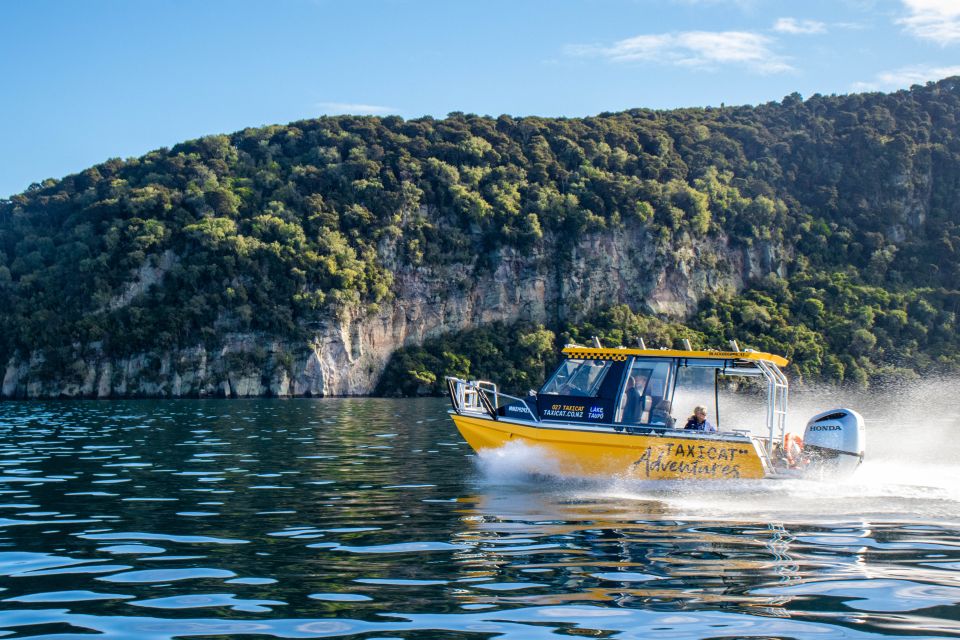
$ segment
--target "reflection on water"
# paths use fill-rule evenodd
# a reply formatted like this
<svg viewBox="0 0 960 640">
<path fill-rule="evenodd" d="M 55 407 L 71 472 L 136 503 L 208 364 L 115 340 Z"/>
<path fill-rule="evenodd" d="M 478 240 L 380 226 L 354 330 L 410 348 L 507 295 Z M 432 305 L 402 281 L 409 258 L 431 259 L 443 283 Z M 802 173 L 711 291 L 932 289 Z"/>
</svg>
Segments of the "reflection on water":
<svg viewBox="0 0 960 640">
<path fill-rule="evenodd" d="M 518 448 L 477 459 L 457 435 L 440 400 L 170 401 L 0 404 L 0 636 L 68 638 L 94 633 L 111 638 L 259 637 L 542 638 L 573 635 L 618 638 L 959 636 L 960 613 L 960 505 L 955 458 L 960 446 L 947 436 L 960 422 L 940 394 L 897 394 L 897 404 L 854 398 L 799 397 L 800 420 L 825 406 L 848 404 L 863 411 L 868 421 L 868 461 L 852 480 L 677 484 L 558 479 L 535 454 Z"/>
</svg>

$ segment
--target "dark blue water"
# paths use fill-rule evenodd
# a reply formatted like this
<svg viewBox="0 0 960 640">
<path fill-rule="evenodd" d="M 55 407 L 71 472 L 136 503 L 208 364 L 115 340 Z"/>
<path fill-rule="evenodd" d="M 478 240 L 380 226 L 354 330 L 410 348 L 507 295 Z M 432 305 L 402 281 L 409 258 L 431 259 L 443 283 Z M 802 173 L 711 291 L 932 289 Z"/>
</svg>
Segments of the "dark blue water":
<svg viewBox="0 0 960 640">
<path fill-rule="evenodd" d="M 918 439 L 875 416 L 868 425 L 874 456 L 852 480 L 837 482 L 798 481 L 708 485 L 564 480 L 529 472 L 545 462 L 520 448 L 477 459 L 455 431 L 440 400 L 305 399 L 301 400 L 32 403 L 0 403 L 0 638 L 175 638 L 208 637 L 299 638 L 707 638 L 960 636 L 960 476 L 953 439 Z"/>
</svg>

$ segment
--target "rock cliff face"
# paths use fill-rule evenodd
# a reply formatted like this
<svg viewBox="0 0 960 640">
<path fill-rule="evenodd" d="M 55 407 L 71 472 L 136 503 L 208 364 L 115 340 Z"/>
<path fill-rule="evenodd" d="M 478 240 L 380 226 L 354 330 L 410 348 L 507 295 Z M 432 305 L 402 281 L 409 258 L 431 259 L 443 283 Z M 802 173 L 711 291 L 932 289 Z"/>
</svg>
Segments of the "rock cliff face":
<svg viewBox="0 0 960 640">
<path fill-rule="evenodd" d="M 8 399 L 35 398 L 214 397 L 367 395 L 373 390 L 386 363 L 395 348 L 419 344 L 426 338 L 495 321 L 529 320 L 536 322 L 580 318 L 596 308 L 626 302 L 636 307 L 645 304 L 657 313 L 679 318 L 689 314 L 703 295 L 722 289 L 738 291 L 746 278 L 784 269 L 783 249 L 762 245 L 748 252 L 730 250 L 723 238 L 698 243 L 685 238 L 672 250 L 657 249 L 642 225 L 587 236 L 560 260 L 547 242 L 544 250 L 526 255 L 507 249 L 492 257 L 493 269 L 474 269 L 473 265 L 461 264 L 439 268 L 396 266 L 393 301 L 374 314 L 348 309 L 312 328 L 313 340 L 308 344 L 284 342 L 252 333 L 226 335 L 215 351 L 201 346 L 115 359 L 106 356 L 97 344 L 77 348 L 82 355 L 66 369 L 52 371 L 38 354 L 26 359 L 14 357 L 6 364 L 0 395 Z M 158 269 L 133 275 L 128 294 L 110 305 L 124 304 L 163 277 L 163 266 L 172 264 L 177 257 L 165 254 Z"/>
</svg>

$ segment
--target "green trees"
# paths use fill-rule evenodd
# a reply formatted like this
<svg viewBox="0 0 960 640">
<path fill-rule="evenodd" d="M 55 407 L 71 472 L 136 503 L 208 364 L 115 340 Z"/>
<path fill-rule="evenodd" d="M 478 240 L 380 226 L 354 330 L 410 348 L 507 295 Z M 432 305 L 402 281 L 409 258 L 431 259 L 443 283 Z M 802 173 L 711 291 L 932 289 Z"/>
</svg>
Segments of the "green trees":
<svg viewBox="0 0 960 640">
<path fill-rule="evenodd" d="M 394 354 L 382 375 L 376 391 L 377 395 L 438 395 L 446 392 L 445 376 L 456 376 L 462 378 L 494 380 L 505 389 L 517 393 L 525 393 L 528 388 L 539 388 L 548 369 L 553 367 L 557 358 L 554 333 L 540 325 L 520 322 L 510 325 L 500 323 L 427 341 L 419 347 L 400 349 Z"/>
<path fill-rule="evenodd" d="M 395 269 L 440 269 L 457 263 L 469 270 L 492 269 L 503 246 L 561 265 L 581 237 L 639 224 L 662 258 L 707 240 L 762 259 L 740 295 L 707 297 L 685 328 L 645 315 L 641 300 L 581 320 L 592 327 L 547 326 L 557 339 L 589 340 L 589 330 L 615 341 L 689 338 L 720 346 L 729 338 L 788 354 L 801 377 L 864 381 L 888 375 L 893 366 L 917 371 L 956 366 L 960 231 L 959 82 L 949 79 L 893 94 L 797 97 L 759 106 L 627 112 L 575 119 L 484 117 L 459 113 L 442 120 L 342 116 L 202 138 L 127 160 L 114 159 L 59 181 L 45 181 L 0 204 L 0 362 L 36 351 L 65 355 L 98 344 L 112 356 L 219 340 L 229 330 L 259 331 L 287 339 L 305 339 L 316 322 L 349 308 L 352 314 L 375 311 L 391 301 Z M 489 342 L 450 338 L 462 352 L 447 348 L 408 364 L 418 387 L 436 385 L 442 370 L 484 371 Z M 518 386 L 537 371 L 546 357 L 542 332 L 530 345 L 493 343 Z M 780 277 L 770 278 L 774 253 Z M 712 269 L 706 257 L 695 268 Z"/>
</svg>

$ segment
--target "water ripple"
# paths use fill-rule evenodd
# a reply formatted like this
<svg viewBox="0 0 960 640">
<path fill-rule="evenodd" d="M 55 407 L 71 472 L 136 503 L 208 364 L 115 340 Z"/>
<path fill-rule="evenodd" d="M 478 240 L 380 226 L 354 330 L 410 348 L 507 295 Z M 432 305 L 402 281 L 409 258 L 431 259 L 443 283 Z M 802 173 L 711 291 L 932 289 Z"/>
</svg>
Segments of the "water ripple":
<svg viewBox="0 0 960 640">
<path fill-rule="evenodd" d="M 223 545 L 242 544 L 248 544 L 248 540 L 191 535 L 178 535 L 136 532 L 114 532 L 112 533 L 80 534 L 78 537 L 91 540 L 128 540 L 163 541 L 192 544 L 219 544 Z"/>
<path fill-rule="evenodd" d="M 183 580 L 188 580 L 206 578 L 231 578 L 237 576 L 232 571 L 210 568 L 181 568 L 175 569 L 139 570 L 120 573 L 108 576 L 104 576 L 97 579 L 102 581 L 116 583 L 162 583 Z"/>
<path fill-rule="evenodd" d="M 525 472 L 523 451 L 501 451 L 493 464 L 480 464 L 449 423 L 442 400 L 323 399 L 287 401 L 225 401 L 0 403 L 0 636 L 67 638 L 96 634 L 104 638 L 275 637 L 553 638 L 572 635 L 625 638 L 840 637 L 960 637 L 960 496 L 952 459 L 960 459 L 960 446 L 945 436 L 936 465 L 911 454 L 901 435 L 908 416 L 901 416 L 884 453 L 883 419 L 871 418 L 871 453 L 863 474 L 848 482 L 640 483 L 616 479 L 601 482 L 554 478 L 542 460 Z"/>
</svg>

